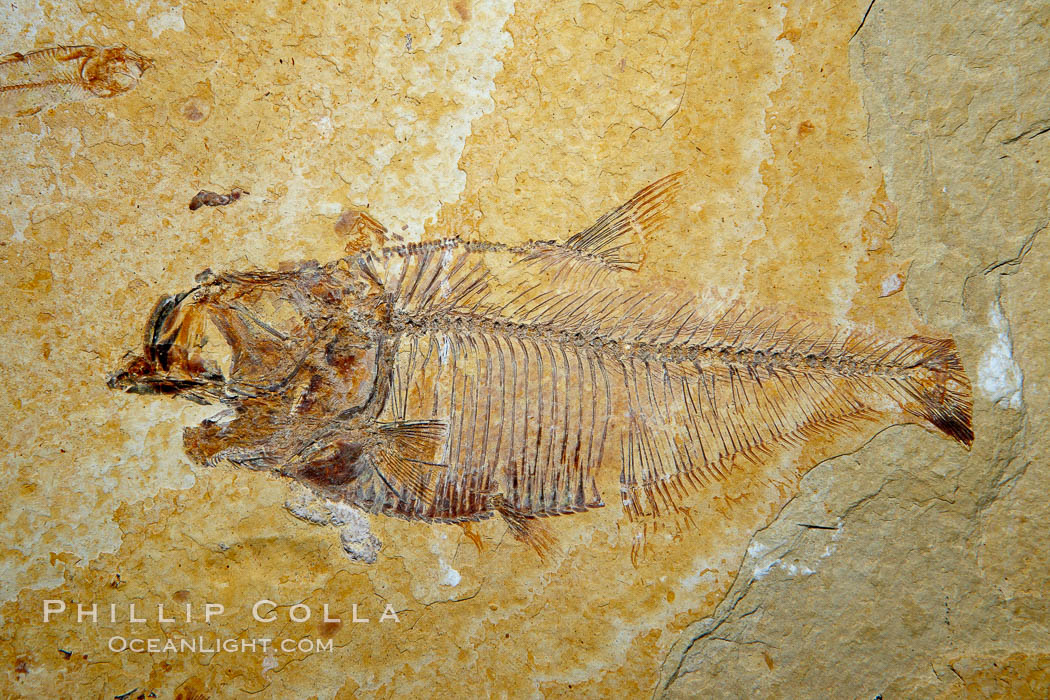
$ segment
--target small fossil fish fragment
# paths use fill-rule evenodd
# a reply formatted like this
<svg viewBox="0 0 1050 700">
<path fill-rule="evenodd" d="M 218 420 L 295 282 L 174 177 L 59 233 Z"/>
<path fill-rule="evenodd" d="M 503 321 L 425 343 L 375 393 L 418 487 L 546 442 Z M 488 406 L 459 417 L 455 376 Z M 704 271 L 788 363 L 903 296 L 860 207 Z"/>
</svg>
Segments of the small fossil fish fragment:
<svg viewBox="0 0 1050 700">
<path fill-rule="evenodd" d="M 192 199 L 189 205 L 189 210 L 194 211 L 203 206 L 215 207 L 228 205 L 235 201 L 239 200 L 242 196 L 250 193 L 238 187 L 234 187 L 229 194 L 221 194 L 204 190 L 199 191 Z"/>
<path fill-rule="evenodd" d="M 376 247 L 393 238 L 398 240 L 402 240 L 400 236 L 391 233 L 379 222 L 366 212 L 358 210 L 347 210 L 339 217 L 334 226 L 334 231 L 347 240 L 344 250 L 348 253 L 355 253 L 370 247 Z"/>
<path fill-rule="evenodd" d="M 144 72 L 153 65 L 152 61 L 125 47 L 80 46 L 60 46 L 23 53 L 13 53 L 0 57 L 0 112 L 20 116 L 31 115 L 49 106 L 95 97 L 114 97 L 135 88 Z"/>
<path fill-rule="evenodd" d="M 108 377 L 109 387 L 135 393 L 173 395 L 226 409 L 183 433 L 187 455 L 200 466 L 224 463 L 294 479 L 323 499 L 402 519 L 462 524 L 501 517 L 513 535 L 543 553 L 554 544 L 543 519 L 601 508 L 605 503 L 595 475 L 618 461 L 622 512 L 634 523 L 689 516 L 684 501 L 740 469 L 770 479 L 777 454 L 819 436 L 849 433 L 864 423 L 915 422 L 971 445 L 971 388 L 952 340 L 890 334 L 831 324 L 799 313 L 711 302 L 692 291 L 655 292 L 635 273 L 643 265 L 645 242 L 657 231 L 678 185 L 678 174 L 655 182 L 566 241 L 536 240 L 519 246 L 454 238 L 360 250 L 324 265 L 308 261 L 279 269 L 206 275 L 194 289 L 159 300 L 145 326 L 143 350 Z M 370 218 L 363 222 L 373 234 L 382 228 Z"/>
</svg>

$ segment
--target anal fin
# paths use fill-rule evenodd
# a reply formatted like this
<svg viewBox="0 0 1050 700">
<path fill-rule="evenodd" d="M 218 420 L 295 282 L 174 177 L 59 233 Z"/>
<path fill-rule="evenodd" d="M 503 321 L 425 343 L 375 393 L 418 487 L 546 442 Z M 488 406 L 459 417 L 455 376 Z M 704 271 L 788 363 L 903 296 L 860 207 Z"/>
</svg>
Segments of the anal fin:
<svg viewBox="0 0 1050 700">
<path fill-rule="evenodd" d="M 540 522 L 538 518 L 525 513 L 511 506 L 502 496 L 497 494 L 490 502 L 492 506 L 505 522 L 514 538 L 532 547 L 539 556 L 541 560 L 545 560 L 554 550 L 557 543 L 556 539 L 546 526 Z"/>
</svg>

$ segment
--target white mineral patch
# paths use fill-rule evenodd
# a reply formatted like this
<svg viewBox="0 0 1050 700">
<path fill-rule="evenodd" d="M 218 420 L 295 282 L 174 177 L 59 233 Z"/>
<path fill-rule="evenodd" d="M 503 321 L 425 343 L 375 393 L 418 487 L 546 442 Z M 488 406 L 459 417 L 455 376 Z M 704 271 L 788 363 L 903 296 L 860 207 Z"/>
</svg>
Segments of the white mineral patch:
<svg viewBox="0 0 1050 700">
<path fill-rule="evenodd" d="M 369 519 L 364 513 L 353 507 L 341 502 L 325 501 L 327 507 L 331 516 L 331 523 L 340 528 L 340 539 L 343 550 L 351 560 L 370 564 L 376 561 L 378 552 L 382 546 L 382 542 L 371 532 Z"/>
<path fill-rule="evenodd" d="M 173 31 L 180 32 L 185 30 L 186 26 L 184 21 L 181 7 L 171 7 L 166 10 L 149 18 L 147 24 L 154 38 L 158 38 L 164 31 Z"/>
<path fill-rule="evenodd" d="M 748 547 L 747 556 L 756 560 L 755 569 L 752 575 L 753 580 L 759 580 L 765 577 L 781 562 L 781 558 L 774 556 L 775 549 L 770 551 L 770 548 L 759 541 L 753 540 Z"/>
<path fill-rule="evenodd" d="M 325 526 L 333 526 L 339 529 L 341 546 L 350 559 L 357 562 L 374 563 L 383 543 L 371 532 L 369 518 L 361 511 L 344 503 L 319 498 L 303 487 L 294 487 L 295 493 L 285 503 L 285 508 L 296 517 L 310 523 Z"/>
<path fill-rule="evenodd" d="M 352 561 L 370 564 L 375 563 L 378 552 L 382 546 L 382 542 L 374 535 L 370 531 L 366 523 L 364 527 L 353 525 L 343 526 L 340 530 L 340 539 L 343 550 Z"/>
<path fill-rule="evenodd" d="M 824 552 L 816 557 L 811 564 L 794 557 L 789 561 L 785 561 L 785 552 L 782 544 L 772 548 L 754 540 L 749 546 L 747 552 L 748 556 L 755 560 L 755 568 L 752 577 L 753 581 L 763 579 L 776 569 L 780 569 L 789 577 L 807 576 L 815 574 L 818 561 L 831 555 L 834 551 L 834 544 L 826 546 Z M 833 540 L 837 539 L 838 529 L 832 536 Z"/>
<path fill-rule="evenodd" d="M 304 521 L 319 525 L 331 525 L 331 515 L 324 502 L 303 490 L 285 502 L 285 508 L 294 516 Z"/>
<path fill-rule="evenodd" d="M 756 580 L 760 580 L 766 577 L 775 567 L 781 563 L 781 559 L 777 558 L 767 562 L 756 568 L 753 574 L 753 578 Z"/>
<path fill-rule="evenodd" d="M 453 568 L 443 559 L 439 559 L 439 566 L 442 573 L 442 579 L 439 581 L 440 585 L 453 587 L 458 585 L 461 580 L 461 576 L 459 572 Z"/>
<path fill-rule="evenodd" d="M 757 540 L 753 540 L 748 547 L 747 553 L 749 556 L 756 557 L 760 556 L 769 549 L 766 546 Z"/>
<path fill-rule="evenodd" d="M 1012 356 L 1012 344 L 1009 325 L 997 300 L 991 307 L 988 314 L 988 323 L 993 336 L 992 341 L 978 364 L 978 387 L 986 398 L 1001 407 L 1018 409 L 1022 407 L 1022 390 L 1023 376 L 1020 368 Z"/>
<path fill-rule="evenodd" d="M 396 134 L 399 146 L 416 154 L 411 171 L 403 175 L 403 183 L 376 193 L 378 211 L 396 211 L 393 224 L 407 224 L 408 237 L 422 237 L 425 222 L 436 215 L 443 203 L 457 201 L 466 186 L 466 173 L 459 168 L 459 161 L 475 120 L 496 108 L 491 94 L 495 88 L 495 79 L 504 67 L 498 56 L 513 43 L 511 35 L 502 28 L 514 11 L 514 0 L 494 0 L 489 2 L 472 4 L 473 20 L 466 25 L 456 41 L 446 40 L 437 24 L 434 36 L 413 42 L 413 56 L 440 56 L 445 76 L 438 73 L 434 66 L 419 59 L 402 63 L 405 52 L 404 37 L 392 36 L 384 42 L 375 60 L 376 70 L 392 70 L 405 76 L 404 92 L 418 98 L 433 90 L 436 84 L 456 107 L 437 118 L 436 123 L 410 105 L 399 105 L 393 112 L 397 121 Z M 399 192 L 413 192 L 412 200 L 402 200 Z"/>
<path fill-rule="evenodd" d="M 899 273 L 895 273 L 883 279 L 881 284 L 880 297 L 888 297 L 900 291 L 904 285 L 904 277 Z"/>
<path fill-rule="evenodd" d="M 326 140 L 330 139 L 334 132 L 334 127 L 330 116 L 326 115 L 315 121 L 313 123 L 322 137 Z"/>
<path fill-rule="evenodd" d="M 797 564 L 793 563 L 783 567 L 790 577 L 801 575 L 811 575 L 815 573 L 815 570 L 804 564 Z"/>
<path fill-rule="evenodd" d="M 333 525 L 340 526 L 349 525 L 361 528 L 367 528 L 369 524 L 367 516 L 359 510 L 345 503 L 325 500 L 325 504 L 328 509 L 331 516 L 331 521 Z"/>
</svg>

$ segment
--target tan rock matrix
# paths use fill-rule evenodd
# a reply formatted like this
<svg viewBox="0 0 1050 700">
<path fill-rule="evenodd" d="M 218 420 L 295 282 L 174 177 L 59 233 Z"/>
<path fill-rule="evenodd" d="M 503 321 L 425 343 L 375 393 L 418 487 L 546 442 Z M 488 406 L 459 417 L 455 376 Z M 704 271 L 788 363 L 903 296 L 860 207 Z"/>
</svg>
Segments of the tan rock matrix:
<svg viewBox="0 0 1050 700">
<path fill-rule="evenodd" d="M 3 400 L 0 586 L 0 688 L 9 697 L 773 697 L 1047 697 L 1049 487 L 1046 307 L 1050 52 L 1046 2 L 562 2 L 415 0 L 393 3 L 29 2 L 7 3 L 0 26 L 0 86 L 34 85 L 0 92 L 0 348 Z M 622 252 L 576 245 L 598 219 L 672 173 L 655 222 L 628 206 Z M 328 452 L 291 454 L 305 424 L 360 405 L 388 383 L 376 420 L 328 437 Z M 108 92 L 45 81 L 84 77 L 83 51 L 127 51 Z M 850 424 L 773 440 L 854 399 L 873 413 Z M 942 425 L 962 425 L 968 398 L 958 363 L 970 383 L 972 446 L 943 437 L 923 413 L 948 405 Z M 866 342 L 900 344 L 892 372 L 856 361 Z M 429 283 L 454 299 L 483 275 L 488 295 L 440 311 Z M 771 334 L 809 336 L 803 357 L 772 356 Z M 285 393 L 260 389 L 266 377 L 290 377 Z M 106 386 L 123 386 L 149 385 L 160 393 L 131 395 Z M 362 483 L 383 486 L 351 506 Z M 706 466 L 675 483 L 687 462 Z"/>
</svg>

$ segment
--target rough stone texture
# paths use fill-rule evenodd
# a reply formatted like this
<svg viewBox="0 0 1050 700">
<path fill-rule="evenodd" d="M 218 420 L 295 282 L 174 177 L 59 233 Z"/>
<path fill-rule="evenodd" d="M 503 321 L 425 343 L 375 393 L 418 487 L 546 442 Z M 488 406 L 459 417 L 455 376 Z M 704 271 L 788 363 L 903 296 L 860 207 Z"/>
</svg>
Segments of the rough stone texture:
<svg viewBox="0 0 1050 700">
<path fill-rule="evenodd" d="M 1047 255 L 1050 141 L 1044 131 L 1050 100 L 1036 85 L 1050 79 L 1047 3 L 876 3 L 851 46 L 851 66 L 869 114 L 868 136 L 885 176 L 887 192 L 899 209 L 900 226 L 893 245 L 912 262 L 907 289 L 909 301 L 931 324 L 950 324 L 977 372 L 976 443 L 968 456 L 913 431 L 883 433 L 859 452 L 829 461 L 805 476 L 802 495 L 788 505 L 773 524 L 754 537 L 727 598 L 712 615 L 687 630 L 665 662 L 660 691 L 670 697 L 1047 697 L 1050 693 L 1050 612 L 1047 587 L 1050 466 L 1047 461 L 1048 376 L 1045 292 L 1050 259 Z"/>
<path fill-rule="evenodd" d="M 1036 3 L 856 3 L 671 3 L 473 2 L 172 4 L 161 0 L 69 4 L 15 1 L 0 26 L 0 52 L 74 43 L 125 44 L 156 62 L 134 91 L 113 99 L 84 100 L 19 119 L 0 116 L 4 178 L 0 179 L 4 405 L 2 517 L 0 683 L 11 697 L 111 697 L 135 689 L 162 697 L 348 697 L 364 695 L 923 697 L 971 695 L 1047 696 L 1047 601 L 1046 325 L 1047 143 L 1050 7 Z M 381 548 L 374 564 L 348 561 L 336 531 L 299 520 L 281 507 L 294 494 L 265 475 L 192 468 L 181 452 L 181 431 L 215 410 L 106 391 L 104 376 L 138 341 L 142 319 L 158 296 L 189 287 L 197 272 L 339 256 L 343 212 L 360 205 L 409 240 L 455 233 L 511 242 L 568 235 L 663 173 L 687 171 L 672 237 L 652 243 L 648 275 L 758 303 L 800 306 L 905 334 L 927 329 L 954 334 L 976 387 L 976 441 L 971 452 L 913 426 L 804 448 L 798 467 L 833 455 L 795 485 L 733 482 L 702 508 L 698 531 L 654 542 L 654 554 L 633 568 L 615 505 L 558 523 L 561 550 L 545 564 L 492 521 L 479 528 L 485 547 L 479 553 L 458 528 L 372 519 Z M 332 651 L 193 654 L 110 653 L 113 636 L 332 639 Z M 66 616 L 42 623 L 46 599 L 100 604 L 98 624 Z M 235 185 L 252 193 L 229 207 L 188 211 L 197 190 L 229 191 Z M 249 609 L 260 598 L 278 603 L 278 622 L 256 623 Z M 195 605 L 192 621 L 158 622 L 156 605 L 179 609 Z M 288 621 L 295 603 L 313 606 L 310 622 Z M 227 613 L 205 625 L 203 604 L 223 603 Z M 605 493 L 615 495 L 616 465 L 610 460 Z M 318 620 L 326 602 L 343 623 Z M 401 622 L 377 622 L 388 603 Z M 131 602 L 148 622 L 128 622 Z M 368 625 L 349 621 L 355 602 Z"/>
</svg>

